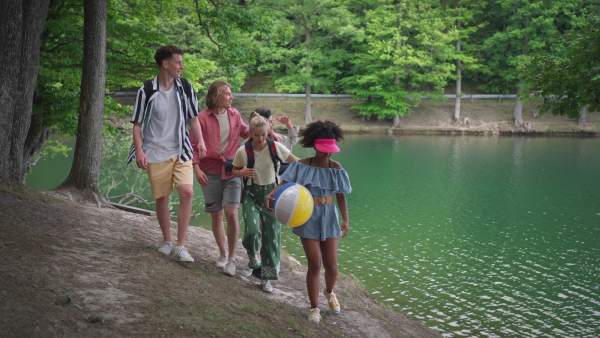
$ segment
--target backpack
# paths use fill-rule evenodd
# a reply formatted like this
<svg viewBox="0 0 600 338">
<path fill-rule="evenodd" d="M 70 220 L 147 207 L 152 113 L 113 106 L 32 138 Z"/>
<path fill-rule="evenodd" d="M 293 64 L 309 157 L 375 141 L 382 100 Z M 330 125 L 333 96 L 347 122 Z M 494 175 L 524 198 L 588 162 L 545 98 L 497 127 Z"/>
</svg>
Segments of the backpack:
<svg viewBox="0 0 600 338">
<path fill-rule="evenodd" d="M 277 155 L 275 142 L 272 138 L 267 138 L 267 146 L 272 159 L 276 176 L 276 184 L 278 184 L 278 175 L 283 174 L 288 167 L 289 163 L 282 161 Z M 247 156 L 247 168 L 254 168 L 255 160 L 254 154 L 252 146 L 252 141 L 245 141 L 245 149 Z M 249 193 L 253 200 L 257 203 L 254 192 L 254 187 L 252 183 L 251 187 L 251 191 Z M 248 178 L 244 177 L 243 182 L 243 186 L 246 187 Z M 279 171 L 277 169 L 277 164 L 280 164 Z M 240 202 L 243 202 L 243 196 L 242 194 Z"/>
<path fill-rule="evenodd" d="M 289 163 L 282 160 L 277 155 L 275 142 L 272 138 L 267 138 L 267 146 L 272 159 L 276 176 L 276 182 L 278 183 L 277 176 L 283 174 L 289 165 Z M 252 141 L 245 141 L 245 149 L 247 156 L 247 163 L 246 168 L 254 168 L 255 159 L 253 150 L 252 145 Z M 279 169 L 278 171 L 277 167 L 280 163 Z M 243 182 L 246 183 L 247 179 Z"/>
<path fill-rule="evenodd" d="M 147 107 L 149 101 L 151 96 L 158 90 L 153 90 L 153 80 L 148 80 L 144 82 L 143 88 L 145 95 L 145 103 L 144 107 Z M 192 89 L 193 91 L 191 83 L 188 80 L 184 78 L 180 78 L 184 91 L 184 93 L 189 97 Z"/>
<path fill-rule="evenodd" d="M 289 165 L 289 163 L 284 161 L 279 158 L 276 152 L 276 147 L 273 139 L 267 138 L 268 146 L 270 150 L 271 157 L 273 161 L 274 166 L 274 170 L 276 170 L 276 176 L 283 174 Z M 247 155 L 247 168 L 254 168 L 254 155 L 250 140 L 245 143 L 245 148 Z M 225 172 L 231 172 L 233 168 L 233 158 L 226 158 L 225 165 Z M 279 169 L 277 172 L 277 165 L 279 163 Z"/>
</svg>

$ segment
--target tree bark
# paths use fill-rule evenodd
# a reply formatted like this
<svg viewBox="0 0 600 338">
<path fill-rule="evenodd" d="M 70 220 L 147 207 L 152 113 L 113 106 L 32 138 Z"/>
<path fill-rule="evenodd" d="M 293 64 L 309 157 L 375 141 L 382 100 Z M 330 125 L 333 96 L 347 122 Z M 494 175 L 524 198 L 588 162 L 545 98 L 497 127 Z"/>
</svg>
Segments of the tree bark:
<svg viewBox="0 0 600 338">
<path fill-rule="evenodd" d="M 456 63 L 456 73 L 457 77 L 456 86 L 456 96 L 455 101 L 453 121 L 456 122 L 460 119 L 461 101 L 462 84 L 461 71 L 461 60 L 457 58 Z M 456 51 L 460 54 L 461 46 L 461 42 L 459 38 L 456 43 Z M 457 29 L 460 30 L 460 21 L 457 21 Z"/>
<path fill-rule="evenodd" d="M 400 114 L 396 114 L 395 116 L 394 114 L 393 127 L 394 128 L 395 128 L 399 127 L 400 123 Z M 396 73 L 394 77 L 394 85 L 397 90 L 398 87 L 400 82 L 399 78 L 399 74 Z M 398 42 L 397 44 L 399 44 Z"/>
<path fill-rule="evenodd" d="M 103 124 L 106 68 L 106 39 L 107 5 L 106 0 L 84 0 L 84 50 L 77 138 L 72 167 L 69 175 L 60 187 L 73 187 L 82 191 L 98 193 L 98 188 L 101 154 L 102 128 Z"/>
<path fill-rule="evenodd" d="M 513 121 L 515 127 L 520 127 L 523 125 L 522 110 L 522 104 L 519 94 L 524 92 L 522 86 L 519 86 L 517 90 L 517 96 L 515 104 L 513 111 Z M 522 55 L 528 55 L 529 33 L 526 33 L 523 38 L 522 45 Z M 526 16 L 525 21 L 525 25 L 526 29 L 529 26 L 530 18 Z"/>
<path fill-rule="evenodd" d="M 0 13 L 0 45 L 4 49 L 0 56 L 0 132 L 0 183 L 11 186 L 22 185 L 29 168 L 24 155 L 24 146 L 28 133 L 32 116 L 33 98 L 39 67 L 39 52 L 41 37 L 46 19 L 50 0 L 5 0 Z"/>
<path fill-rule="evenodd" d="M 588 109 L 588 106 L 585 106 L 580 109 L 579 114 L 578 122 L 578 126 L 580 126 L 584 125 L 586 121 L 586 117 Z"/>
<path fill-rule="evenodd" d="M 520 87 L 519 87 L 517 92 L 517 96 L 513 110 L 513 123 L 514 127 L 521 127 L 523 124 L 522 112 L 522 108 L 523 104 L 520 100 L 519 94 L 524 92 L 524 90 Z"/>
<path fill-rule="evenodd" d="M 306 95 L 305 118 L 305 123 L 309 124 L 312 120 L 312 114 L 311 95 L 312 89 L 311 85 L 307 79 L 305 90 Z M 305 33 L 305 40 L 307 49 L 309 48 L 310 36 L 310 32 L 308 28 L 306 28 Z M 308 77 L 309 79 L 311 74 L 310 69 L 311 65 L 310 61 L 306 61 L 306 66 L 308 73 Z M 308 59 L 308 54 L 307 57 Z"/>
</svg>

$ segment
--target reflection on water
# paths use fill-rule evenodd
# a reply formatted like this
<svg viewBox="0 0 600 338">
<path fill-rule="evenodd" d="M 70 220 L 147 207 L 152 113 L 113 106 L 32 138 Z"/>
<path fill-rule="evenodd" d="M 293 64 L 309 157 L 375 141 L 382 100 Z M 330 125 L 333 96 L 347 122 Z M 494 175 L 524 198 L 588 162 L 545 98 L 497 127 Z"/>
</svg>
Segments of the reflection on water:
<svg viewBox="0 0 600 338">
<path fill-rule="evenodd" d="M 346 274 L 353 274 L 382 302 L 449 337 L 600 337 L 600 253 L 597 244 L 600 238 L 600 138 L 566 138 L 446 136 L 349 136 L 340 146 L 343 151 L 333 156 L 348 170 L 354 191 L 348 195 L 351 223 L 350 236 L 340 241 L 340 271 Z M 286 228 L 282 236 L 284 248 L 302 262 L 304 254 L 297 237 Z M 193 219 L 197 225 L 210 229 L 210 218 L 204 214 Z M 196 185 L 196 213 L 202 210 L 201 189 Z M 295 146 L 294 153 L 300 157 L 312 156 L 312 151 Z"/>
<path fill-rule="evenodd" d="M 599 176 L 600 142 L 596 139 L 419 136 L 376 137 L 351 137 L 343 145 L 341 153 L 335 155 L 351 175 L 354 192 L 348 195 L 351 219 L 351 235 L 340 244 L 340 268 L 343 273 L 356 275 L 379 300 L 450 337 L 470 336 L 563 337 L 594 337 L 599 335 L 600 309 L 598 300 L 599 253 L 594 244 L 599 239 L 600 209 Z M 304 255 L 292 234 L 286 237 L 287 250 L 300 257 Z"/>
</svg>

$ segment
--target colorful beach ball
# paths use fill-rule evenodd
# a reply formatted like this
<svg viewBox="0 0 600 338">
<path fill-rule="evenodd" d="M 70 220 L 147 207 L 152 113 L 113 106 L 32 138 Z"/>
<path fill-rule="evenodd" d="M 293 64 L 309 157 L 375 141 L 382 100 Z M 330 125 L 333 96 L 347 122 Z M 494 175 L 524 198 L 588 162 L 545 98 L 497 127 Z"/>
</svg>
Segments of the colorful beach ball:
<svg viewBox="0 0 600 338">
<path fill-rule="evenodd" d="M 274 211 L 275 218 L 281 223 L 288 226 L 293 227 L 302 225 L 308 221 L 312 214 L 314 208 L 314 204 L 312 196 L 308 190 L 304 186 L 294 183 L 286 183 L 280 187 L 275 193 L 273 197 L 274 199 L 272 207 Z"/>
</svg>

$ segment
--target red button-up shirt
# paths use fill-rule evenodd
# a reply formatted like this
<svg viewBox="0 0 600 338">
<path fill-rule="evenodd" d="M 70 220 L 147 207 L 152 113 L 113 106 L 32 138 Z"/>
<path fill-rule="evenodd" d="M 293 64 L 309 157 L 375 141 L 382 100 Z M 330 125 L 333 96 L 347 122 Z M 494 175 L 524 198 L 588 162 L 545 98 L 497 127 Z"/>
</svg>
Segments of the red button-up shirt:
<svg viewBox="0 0 600 338">
<path fill-rule="evenodd" d="M 249 135 L 249 127 L 243 120 L 239 112 L 233 108 L 228 108 L 227 112 L 230 124 L 230 132 L 227 146 L 223 154 L 220 153 L 220 128 L 218 120 L 212 109 L 207 109 L 200 112 L 198 118 L 201 125 L 203 137 L 207 151 L 206 156 L 200 159 L 197 149 L 197 141 L 191 132 L 190 139 L 194 151 L 193 164 L 199 164 L 201 170 L 206 173 L 213 174 L 221 174 L 223 180 L 234 176 L 229 172 L 225 172 L 225 159 L 234 157 L 236 152 L 240 145 L 240 138 L 246 139 Z"/>
</svg>

